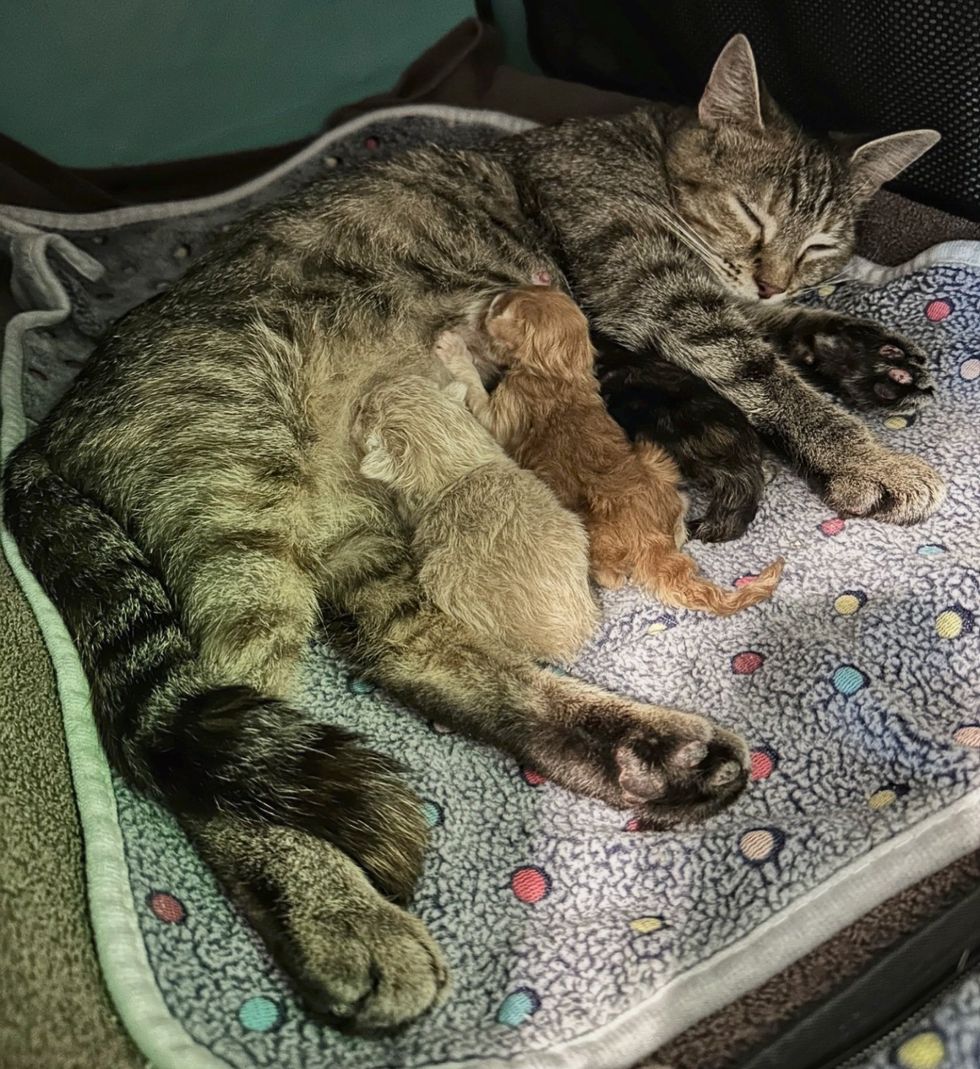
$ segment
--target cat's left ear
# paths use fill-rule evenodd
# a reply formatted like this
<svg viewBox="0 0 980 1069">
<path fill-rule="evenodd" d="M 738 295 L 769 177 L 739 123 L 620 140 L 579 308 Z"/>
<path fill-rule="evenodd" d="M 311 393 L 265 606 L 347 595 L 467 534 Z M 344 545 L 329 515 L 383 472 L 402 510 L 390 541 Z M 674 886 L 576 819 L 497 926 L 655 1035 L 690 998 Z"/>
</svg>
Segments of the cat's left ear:
<svg viewBox="0 0 980 1069">
<path fill-rule="evenodd" d="M 936 130 L 922 129 L 897 133 L 868 142 L 857 148 L 850 157 L 852 182 L 858 197 L 869 197 L 883 185 L 894 178 L 939 141 L 941 136 Z"/>
<path fill-rule="evenodd" d="M 703 126 L 713 128 L 723 124 L 738 125 L 761 130 L 763 126 L 760 86 L 754 56 L 748 40 L 743 34 L 737 34 L 729 40 L 716 60 L 698 107 L 698 117 Z"/>
</svg>

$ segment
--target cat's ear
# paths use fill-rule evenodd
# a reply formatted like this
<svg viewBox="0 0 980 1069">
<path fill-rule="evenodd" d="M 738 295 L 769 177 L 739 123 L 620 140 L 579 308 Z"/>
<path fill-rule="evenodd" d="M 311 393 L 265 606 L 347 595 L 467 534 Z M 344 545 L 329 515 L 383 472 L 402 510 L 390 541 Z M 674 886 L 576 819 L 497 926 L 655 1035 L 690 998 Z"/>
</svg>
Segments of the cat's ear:
<svg viewBox="0 0 980 1069">
<path fill-rule="evenodd" d="M 748 40 L 743 34 L 737 34 L 728 41 L 715 63 L 698 107 L 699 120 L 703 126 L 711 128 L 724 124 L 734 124 L 762 130 L 763 126 L 760 86 L 754 56 Z"/>
<path fill-rule="evenodd" d="M 891 180 L 938 142 L 941 136 L 936 130 L 922 129 L 897 133 L 868 142 L 858 147 L 850 157 L 852 181 L 856 194 L 860 197 L 869 197 L 885 183 Z"/>
</svg>

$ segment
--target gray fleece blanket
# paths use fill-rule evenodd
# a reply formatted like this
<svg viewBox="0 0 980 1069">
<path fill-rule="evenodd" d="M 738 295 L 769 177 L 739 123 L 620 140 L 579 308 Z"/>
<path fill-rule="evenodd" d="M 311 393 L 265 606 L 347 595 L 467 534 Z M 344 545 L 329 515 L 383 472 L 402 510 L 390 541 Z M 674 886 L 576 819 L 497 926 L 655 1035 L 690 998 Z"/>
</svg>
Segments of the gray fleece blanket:
<svg viewBox="0 0 980 1069">
<path fill-rule="evenodd" d="M 932 355 L 938 401 L 913 424 L 896 417 L 876 427 L 892 446 L 929 458 L 950 480 L 950 497 L 938 514 L 917 528 L 901 529 L 834 516 L 792 473 L 775 466 L 763 508 L 747 536 L 732 545 L 690 547 L 706 573 L 735 585 L 780 554 L 787 558 L 785 577 L 773 601 L 726 620 L 666 609 L 633 588 L 605 595 L 603 625 L 576 663 L 558 668 L 633 696 L 706 712 L 746 736 L 752 747 L 752 786 L 732 808 L 693 831 L 638 833 L 624 814 L 563 791 L 504 757 L 405 710 L 353 674 L 326 645 L 311 647 L 305 679 L 307 706 L 322 718 L 350 725 L 409 764 L 432 830 L 424 877 L 413 905 L 445 948 L 456 982 L 448 1003 L 393 1038 L 347 1039 L 308 1020 L 256 937 L 228 903 L 167 813 L 110 775 L 95 735 L 84 677 L 62 622 L 3 535 L 5 550 L 38 616 L 56 667 L 85 840 L 92 921 L 109 990 L 136 1041 L 158 1069 L 460 1067 L 603 1069 L 629 1066 L 686 1027 L 770 976 L 892 894 L 980 845 L 980 434 L 980 244 L 956 243 L 937 247 L 898 270 L 855 261 L 850 281 L 820 294 L 829 305 L 882 321 L 916 339 Z M 432 106 L 377 113 L 340 128 L 262 179 L 218 197 L 75 217 L 0 208 L 22 312 L 8 326 L 2 367 L 3 449 L 8 452 L 65 389 L 107 323 L 176 279 L 214 234 L 255 203 L 278 196 L 319 174 L 427 140 L 471 146 L 527 124 L 502 116 Z M 980 1035 L 975 1012 L 965 1034 Z"/>
</svg>

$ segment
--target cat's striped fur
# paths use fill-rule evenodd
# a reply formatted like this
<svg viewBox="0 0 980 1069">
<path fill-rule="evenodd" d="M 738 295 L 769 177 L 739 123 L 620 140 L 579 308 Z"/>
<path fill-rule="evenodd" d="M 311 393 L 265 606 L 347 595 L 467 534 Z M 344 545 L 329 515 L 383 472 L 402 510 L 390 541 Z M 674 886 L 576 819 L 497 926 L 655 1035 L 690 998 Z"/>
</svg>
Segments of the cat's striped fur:
<svg viewBox="0 0 980 1069">
<path fill-rule="evenodd" d="M 743 741 L 699 716 L 635 703 L 540 669 L 530 657 L 469 632 L 428 600 L 418 581 L 410 531 L 384 486 L 361 477 L 350 437 L 351 412 L 377 376 L 438 375 L 431 348 L 439 331 L 462 322 L 498 291 L 565 268 L 600 330 L 637 352 L 658 344 L 675 364 L 700 375 L 807 469 L 823 476 L 835 506 L 911 523 L 935 509 L 943 484 L 924 463 L 885 451 L 865 428 L 801 381 L 760 333 L 749 309 L 662 225 L 666 111 L 646 110 L 620 120 L 572 123 L 519 136 L 490 153 L 424 150 L 363 170 L 328 191 L 317 184 L 247 219 L 166 294 L 129 314 L 99 346 L 68 395 L 12 458 L 5 473 L 5 518 L 24 557 L 68 622 L 88 674 L 102 739 L 117 770 L 170 806 L 314 1010 L 339 1023 L 366 1030 L 395 1025 L 421 1013 L 444 994 L 447 974 L 438 949 L 419 922 L 401 909 L 419 871 L 424 837 L 422 815 L 392 765 L 341 730 L 315 723 L 295 703 L 294 678 L 304 646 L 323 612 L 364 673 L 425 714 L 501 748 L 560 784 L 620 806 L 639 802 L 641 818 L 654 825 L 707 815 L 735 798 L 747 778 Z M 683 112 L 670 121 L 677 130 L 694 119 Z M 765 136 L 759 135 L 753 158 L 764 160 Z"/>
</svg>

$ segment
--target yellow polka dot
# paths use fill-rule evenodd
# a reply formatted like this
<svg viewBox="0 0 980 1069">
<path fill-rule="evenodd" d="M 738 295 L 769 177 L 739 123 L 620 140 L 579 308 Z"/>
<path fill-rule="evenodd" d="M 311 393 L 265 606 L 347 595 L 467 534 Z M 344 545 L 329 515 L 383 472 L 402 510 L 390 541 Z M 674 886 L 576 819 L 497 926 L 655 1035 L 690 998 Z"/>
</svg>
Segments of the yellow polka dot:
<svg viewBox="0 0 980 1069">
<path fill-rule="evenodd" d="M 659 634 L 665 632 L 667 629 L 667 625 L 662 622 L 654 622 L 648 629 L 648 634 L 653 635 Z"/>
<path fill-rule="evenodd" d="M 648 934 L 662 929 L 664 925 L 662 918 L 653 916 L 641 917 L 630 921 L 630 927 L 636 932 L 640 934 Z"/>
<path fill-rule="evenodd" d="M 921 1032 L 907 1040 L 898 1048 L 897 1055 L 898 1062 L 902 1069 L 939 1069 L 945 1056 L 945 1049 L 941 1038 L 936 1032 Z"/>
<path fill-rule="evenodd" d="M 960 614 L 953 610 L 947 610 L 937 615 L 935 626 L 937 634 L 942 638 L 947 639 L 953 639 L 959 637 L 963 630 L 963 620 Z"/>
<path fill-rule="evenodd" d="M 834 293 L 836 287 L 832 285 L 827 284 L 819 286 L 817 292 L 820 297 L 828 297 Z"/>
<path fill-rule="evenodd" d="M 904 416 L 890 416 L 884 420 L 884 426 L 889 429 L 894 430 L 903 429 L 908 426 L 908 419 Z"/>
<path fill-rule="evenodd" d="M 869 806 L 874 810 L 880 810 L 885 808 L 895 802 L 897 797 L 896 793 L 890 789 L 882 789 L 872 794 L 869 799 Z"/>
<path fill-rule="evenodd" d="M 851 594 L 842 594 L 834 601 L 834 607 L 837 612 L 842 615 L 851 615 L 857 612 L 861 607 L 861 603 L 858 598 Z"/>
</svg>

